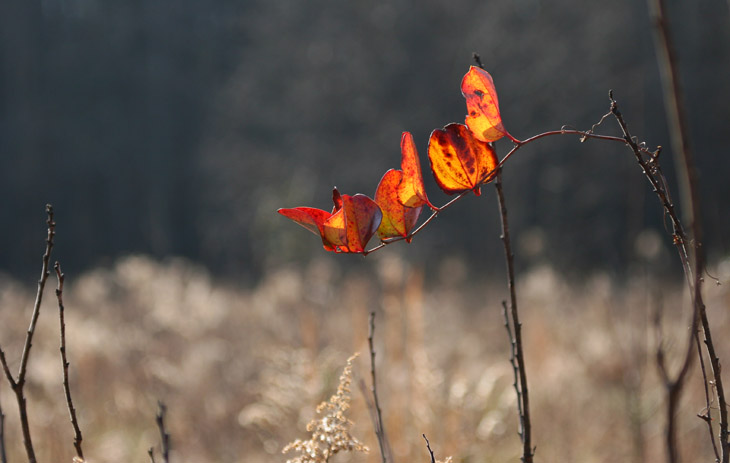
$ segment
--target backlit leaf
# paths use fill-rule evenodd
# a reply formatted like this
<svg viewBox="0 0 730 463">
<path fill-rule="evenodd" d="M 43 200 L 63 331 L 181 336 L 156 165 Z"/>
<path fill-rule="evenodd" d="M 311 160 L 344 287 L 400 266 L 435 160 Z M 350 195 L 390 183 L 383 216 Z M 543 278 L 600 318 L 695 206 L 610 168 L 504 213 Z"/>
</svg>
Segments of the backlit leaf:
<svg viewBox="0 0 730 463">
<path fill-rule="evenodd" d="M 479 186 L 489 181 L 493 178 L 497 164 L 497 158 L 493 149 L 488 143 L 478 140 L 466 125 L 452 123 L 441 129 L 437 129 L 432 132 L 429 142 L 428 153 L 432 171 L 439 186 L 445 193 L 452 194 L 469 190 L 474 190 L 475 194 L 480 194 Z"/>
<path fill-rule="evenodd" d="M 405 173 L 399 170 L 391 169 L 384 174 L 377 188 L 375 195 L 375 201 L 381 209 L 383 216 L 377 231 L 380 240 L 399 236 L 407 237 L 415 226 L 422 209 L 421 205 L 414 207 L 408 207 L 403 205 L 399 197 L 400 187 L 405 180 Z M 421 200 L 420 204 L 424 204 Z"/>
<path fill-rule="evenodd" d="M 373 200 L 362 194 L 357 194 L 353 196 L 341 195 L 335 187 L 333 191 L 334 208 L 331 213 L 323 210 L 309 207 L 300 207 L 284 209 L 279 209 L 278 212 L 314 233 L 320 235 L 325 249 L 329 251 L 357 253 L 361 253 L 377 229 L 382 218 L 382 214 L 379 207 Z"/>
<path fill-rule="evenodd" d="M 382 213 L 376 202 L 364 195 L 360 194 L 353 195 L 355 196 L 342 195 L 343 204 L 342 209 L 344 212 L 346 236 L 346 245 L 339 248 L 341 252 L 362 253 L 365 249 L 365 247 L 370 239 L 376 232 L 382 219 Z"/>
<path fill-rule="evenodd" d="M 399 201 L 405 206 L 413 208 L 422 206 L 425 204 L 433 209 L 437 209 L 429 202 L 425 191 L 421 169 L 416 147 L 412 135 L 408 132 L 404 132 L 401 141 L 401 150 L 402 154 L 401 167 L 403 174 L 401 182 L 398 186 L 397 190 Z"/>
<path fill-rule="evenodd" d="M 503 126 L 499 109 L 497 93 L 491 75 L 479 67 L 471 66 L 461 83 L 462 94 L 466 99 L 467 109 L 466 124 L 479 140 L 490 142 L 495 141 L 506 135 L 512 138 Z"/>
</svg>

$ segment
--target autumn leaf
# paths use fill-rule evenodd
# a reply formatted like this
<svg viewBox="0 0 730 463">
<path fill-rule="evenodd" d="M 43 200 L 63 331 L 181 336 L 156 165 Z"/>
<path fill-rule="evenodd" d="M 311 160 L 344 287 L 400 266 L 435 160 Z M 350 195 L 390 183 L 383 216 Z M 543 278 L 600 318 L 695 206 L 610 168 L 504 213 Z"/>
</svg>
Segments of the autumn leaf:
<svg viewBox="0 0 730 463">
<path fill-rule="evenodd" d="M 407 237 L 415 226 L 423 206 L 411 207 L 405 206 L 401 201 L 399 197 L 400 185 L 402 185 L 406 175 L 401 170 L 390 169 L 383 176 L 377 188 L 375 195 L 375 201 L 381 209 L 383 216 L 377 232 L 381 240 L 398 236 Z"/>
<path fill-rule="evenodd" d="M 498 162 L 494 149 L 487 143 L 478 139 L 466 125 L 452 123 L 441 129 L 437 129 L 432 132 L 429 140 L 428 153 L 432 171 L 439 186 L 445 193 L 452 194 L 469 190 L 473 190 L 475 194 L 480 195 L 479 186 L 493 179 Z"/>
<path fill-rule="evenodd" d="M 402 205 L 413 208 L 427 205 L 432 209 L 438 209 L 429 202 L 425 191 L 421 169 L 416 147 L 411 133 L 407 132 L 403 132 L 401 140 L 401 151 L 402 155 L 401 164 L 401 169 L 403 173 L 402 179 L 397 190 L 399 200 Z"/>
<path fill-rule="evenodd" d="M 495 141 L 506 135 L 515 142 L 516 140 L 504 128 L 500 114 L 497 93 L 491 76 L 487 71 L 472 65 L 462 80 L 461 86 L 462 94 L 466 99 L 467 109 L 466 124 L 479 140 L 487 142 Z"/>
<path fill-rule="evenodd" d="M 284 208 L 277 210 L 281 214 L 321 237 L 324 248 L 329 251 L 351 253 L 362 253 L 367 243 L 377 230 L 382 218 L 382 214 L 377 204 L 370 198 L 361 194 L 351 195 L 343 195 L 335 188 L 333 192 L 334 207 L 331 213 L 319 209 L 308 207 Z"/>
</svg>

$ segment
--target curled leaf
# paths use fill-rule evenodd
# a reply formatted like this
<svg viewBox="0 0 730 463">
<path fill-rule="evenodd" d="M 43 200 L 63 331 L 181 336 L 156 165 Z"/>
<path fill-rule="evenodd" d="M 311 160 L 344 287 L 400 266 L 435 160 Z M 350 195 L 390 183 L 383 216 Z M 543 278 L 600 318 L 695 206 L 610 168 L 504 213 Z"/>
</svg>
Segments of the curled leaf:
<svg viewBox="0 0 730 463">
<path fill-rule="evenodd" d="M 466 124 L 479 140 L 487 142 L 495 141 L 506 135 L 514 140 L 504 128 L 500 114 L 497 93 L 491 75 L 480 67 L 472 66 L 462 80 L 461 86 L 462 94 L 466 99 L 467 109 Z"/>
<path fill-rule="evenodd" d="M 382 214 L 379 207 L 373 200 L 362 194 L 351 195 L 343 195 L 335 188 L 333 192 L 334 207 L 331 213 L 323 210 L 309 207 L 283 208 L 278 210 L 279 213 L 292 220 L 312 232 L 320 235 L 325 249 L 329 251 L 352 253 L 362 253 L 368 242 L 377 230 L 382 218 Z"/>
<path fill-rule="evenodd" d="M 429 140 L 428 153 L 432 171 L 439 186 L 445 193 L 452 194 L 469 190 L 473 190 L 476 195 L 480 194 L 479 186 L 493 179 L 498 162 L 494 149 L 487 143 L 477 139 L 471 130 L 465 125 L 453 123 L 441 129 L 437 129 L 432 132 Z"/>
<path fill-rule="evenodd" d="M 429 201 L 425 191 L 421 169 L 417 151 L 412 135 L 408 132 L 403 132 L 401 140 L 401 149 L 402 157 L 401 161 L 402 179 L 397 189 L 398 199 L 402 205 L 413 208 L 427 205 L 433 209 L 437 209 Z"/>
<path fill-rule="evenodd" d="M 377 231 L 380 240 L 399 236 L 407 237 L 415 226 L 422 209 L 421 205 L 414 207 L 409 207 L 403 204 L 399 196 L 400 188 L 405 180 L 405 173 L 399 170 L 391 169 L 384 174 L 377 188 L 375 195 L 375 201 L 381 209 L 383 216 Z"/>
</svg>

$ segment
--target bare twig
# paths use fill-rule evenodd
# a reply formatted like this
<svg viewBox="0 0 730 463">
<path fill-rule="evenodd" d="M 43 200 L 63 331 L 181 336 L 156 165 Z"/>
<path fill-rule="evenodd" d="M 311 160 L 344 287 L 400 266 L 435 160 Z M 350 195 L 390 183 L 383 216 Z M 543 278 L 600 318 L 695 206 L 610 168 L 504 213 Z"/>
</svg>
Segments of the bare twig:
<svg viewBox="0 0 730 463">
<path fill-rule="evenodd" d="M 510 335 L 511 351 L 511 361 L 514 367 L 516 358 L 516 367 L 519 378 L 519 390 L 515 384 L 518 402 L 518 411 L 520 415 L 520 428 L 519 432 L 523 445 L 523 453 L 521 459 L 524 463 L 532 463 L 534 452 L 531 441 L 531 426 L 528 388 L 522 341 L 521 328 L 517 305 L 514 277 L 514 257 L 511 246 L 508 219 L 501 178 L 501 168 L 498 168 L 495 183 L 501 219 L 502 232 L 501 237 L 504 247 L 510 300 L 511 330 L 507 321 L 507 330 Z M 504 307 L 506 313 L 506 304 Z"/>
<path fill-rule="evenodd" d="M 425 434 L 422 434 L 422 436 L 426 442 L 427 448 L 428 451 L 430 455 L 431 463 L 435 463 L 435 458 L 434 453 L 431 448 L 430 445 L 430 443 Z"/>
<path fill-rule="evenodd" d="M 44 288 L 49 275 L 49 263 L 55 235 L 55 223 L 53 219 L 53 208 L 49 203 L 46 207 L 48 229 L 46 241 L 46 248 L 42 258 L 42 270 L 38 284 L 36 297 L 29 327 L 27 331 L 19 368 L 17 379 L 11 373 L 4 351 L 0 347 L 0 361 L 7 379 L 15 395 L 18 406 L 24 445 L 29 463 L 36 463 L 36 458 L 32 442 L 27 410 L 27 403 L 24 394 L 24 389 L 28 362 L 34 334 L 40 310 Z"/>
<path fill-rule="evenodd" d="M 692 271 L 690 266 L 686 247 L 687 239 L 683 228 L 667 190 L 658 161 L 658 156 L 650 156 L 648 160 L 644 158 L 648 151 L 641 148 L 631 135 L 616 102 L 613 98 L 613 93 L 609 91 L 609 97 L 611 101 L 611 110 L 623 132 L 626 143 L 632 151 L 644 174 L 652 186 L 655 193 L 660 200 L 673 225 L 673 240 L 678 250 L 691 291 L 693 287 L 691 277 Z M 679 461 L 676 432 L 676 421 L 675 416 L 684 383 L 685 378 L 694 357 L 692 353 L 694 348 L 692 337 L 698 326 L 698 307 L 694 298 L 693 310 L 690 329 L 687 342 L 687 348 L 679 371 L 673 380 L 667 368 L 663 346 L 659 346 L 656 357 L 659 370 L 662 377 L 667 395 L 667 419 L 665 437 L 668 454 L 668 462 L 675 463 Z M 699 288 L 695 283 L 694 288 Z"/>
<path fill-rule="evenodd" d="M 4 424 L 5 415 L 4 415 L 2 407 L 1 398 L 0 400 L 0 463 L 7 463 L 7 458 L 5 445 Z"/>
<path fill-rule="evenodd" d="M 701 289 L 705 267 L 701 206 L 698 184 L 698 178 L 694 156 L 689 139 L 689 133 L 683 91 L 679 77 L 676 53 L 663 0 L 649 0 L 655 35 L 655 46 L 657 53 L 658 64 L 662 78 L 664 99 L 675 159 L 676 170 L 680 175 L 680 180 L 685 217 L 691 227 L 693 243 L 694 271 L 693 306 L 702 323 L 704 335 L 704 343 L 710 360 L 718 401 L 720 420 L 720 429 L 719 436 L 721 452 L 721 463 L 727 463 L 730 459 L 730 450 L 727 408 L 722 381 L 719 359 L 716 355 Z"/>
<path fill-rule="evenodd" d="M 74 439 L 73 444 L 78 457 L 82 462 L 84 459 L 81 443 L 83 439 L 81 431 L 79 426 L 75 408 L 71 396 L 69 380 L 69 363 L 67 359 L 66 350 L 65 322 L 64 313 L 65 309 L 63 301 L 63 289 L 65 277 L 61 270 L 59 262 L 56 262 L 54 267 L 58 282 L 57 287 L 55 291 L 58 303 L 59 311 L 60 335 L 60 352 L 62 361 L 63 373 L 63 385 L 66 401 L 70 416 L 70 420 L 74 431 Z"/>
<path fill-rule="evenodd" d="M 169 463 L 170 435 L 167 431 L 165 425 L 165 421 L 166 407 L 162 401 L 158 401 L 158 411 L 156 415 L 156 423 L 160 433 L 161 443 L 161 451 L 163 463 Z M 154 463 L 154 458 L 151 448 L 149 454 Z"/>
<path fill-rule="evenodd" d="M 151 463 L 155 463 L 154 451 L 154 447 L 150 447 L 147 452 L 150 459 Z"/>
<path fill-rule="evenodd" d="M 702 413 L 698 413 L 697 416 L 704 421 L 705 421 L 708 426 L 711 444 L 716 457 L 716 461 L 721 461 L 721 457 L 718 450 L 712 425 L 712 418 L 711 413 L 712 401 L 708 385 L 706 369 L 701 346 L 698 330 L 695 330 L 694 335 L 695 344 L 698 352 L 703 381 L 706 405 Z"/>
<path fill-rule="evenodd" d="M 370 353 L 371 391 L 373 399 L 374 413 L 374 427 L 380 450 L 382 462 L 387 463 L 388 461 L 386 455 L 390 453 L 387 439 L 384 428 L 381 409 L 377 391 L 375 359 L 374 341 L 375 319 L 375 312 L 370 312 L 369 323 L 368 344 Z"/>
<path fill-rule="evenodd" d="M 509 310 L 507 306 L 507 302 L 504 300 L 502 301 L 504 324 L 505 328 L 508 334 L 508 338 L 510 342 L 510 360 L 513 370 L 513 387 L 516 392 L 518 413 L 520 418 L 520 423 L 522 423 L 523 412 L 522 405 L 522 398 L 519 379 L 519 368 L 517 363 L 516 348 L 516 344 L 510 321 Z M 523 436 L 520 428 L 519 432 L 521 437 Z"/>
</svg>

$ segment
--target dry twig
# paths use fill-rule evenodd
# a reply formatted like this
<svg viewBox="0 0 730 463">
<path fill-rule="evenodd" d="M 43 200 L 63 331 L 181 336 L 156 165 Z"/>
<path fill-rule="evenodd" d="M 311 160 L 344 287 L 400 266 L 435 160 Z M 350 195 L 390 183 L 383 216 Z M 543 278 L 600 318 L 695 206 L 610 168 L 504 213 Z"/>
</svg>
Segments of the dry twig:
<svg viewBox="0 0 730 463">
<path fill-rule="evenodd" d="M 15 395 L 18 406 L 24 445 L 29 463 L 36 463 L 36 458 L 32 442 L 27 410 L 27 403 L 24 391 L 27 370 L 27 366 L 32 345 L 32 341 L 40 311 L 44 288 L 49 275 L 49 263 L 55 235 L 55 223 L 53 219 L 53 208 L 49 203 L 46 207 L 48 231 L 46 241 L 46 248 L 42 258 L 42 269 L 37 289 L 36 297 L 29 327 L 27 331 L 20 362 L 17 378 L 11 373 L 4 351 L 0 347 L 0 362 L 6 377 Z"/>
<path fill-rule="evenodd" d="M 56 262 L 54 267 L 58 282 L 57 287 L 55 291 L 58 303 L 59 311 L 60 333 L 60 352 L 62 361 L 63 373 L 63 385 L 66 401 L 70 416 L 70 420 L 74 431 L 74 439 L 73 444 L 79 460 L 84 461 L 83 451 L 81 445 L 83 439 L 81 431 L 79 426 L 75 408 L 71 396 L 69 380 L 69 363 L 67 359 L 66 350 L 65 322 L 64 313 L 65 309 L 63 301 L 63 289 L 65 277 L 61 270 L 59 262 Z"/>
<path fill-rule="evenodd" d="M 720 363 L 715 351 L 701 290 L 705 268 L 704 251 L 702 247 L 703 239 L 701 204 L 698 185 L 698 178 L 694 156 L 689 140 L 687 119 L 682 88 L 680 82 L 675 48 L 672 38 L 663 0 L 649 0 L 649 6 L 652 16 L 655 35 L 655 48 L 663 85 L 663 93 L 677 170 L 681 174 L 680 181 L 685 217 L 691 228 L 693 241 L 694 273 L 693 302 L 695 316 L 699 316 L 703 328 L 705 345 L 712 370 L 720 417 L 719 436 L 722 463 L 727 463 L 730 459 L 730 450 L 727 408 L 721 374 Z"/>
<path fill-rule="evenodd" d="M 375 312 L 370 312 L 369 323 L 368 343 L 370 356 L 371 390 L 373 401 L 374 415 L 373 417 L 374 427 L 380 450 L 382 462 L 387 463 L 388 461 L 386 455 L 390 455 L 388 443 L 384 428 L 382 416 L 382 412 L 379 401 L 377 390 L 375 362 L 374 338 L 375 322 Z"/>
</svg>

